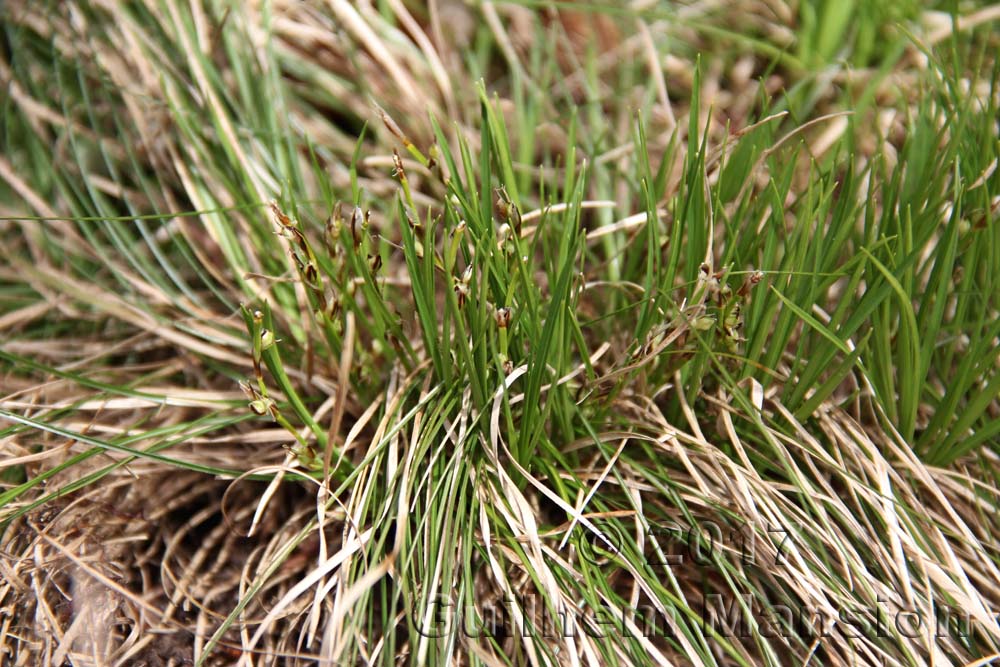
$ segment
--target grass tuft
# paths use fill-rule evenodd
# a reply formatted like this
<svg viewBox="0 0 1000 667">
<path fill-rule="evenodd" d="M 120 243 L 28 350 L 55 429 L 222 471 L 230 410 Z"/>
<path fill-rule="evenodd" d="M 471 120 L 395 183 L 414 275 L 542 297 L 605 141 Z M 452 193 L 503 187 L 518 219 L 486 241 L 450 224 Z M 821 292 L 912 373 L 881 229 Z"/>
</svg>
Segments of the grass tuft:
<svg viewBox="0 0 1000 667">
<path fill-rule="evenodd" d="M 0 568 L 0 648 L 3 664 L 571 664 L 984 664 L 1000 650 L 997 535 L 1000 380 L 998 180 L 1000 81 L 994 8 L 960 3 L 937 9 L 889 2 L 715 3 L 348 3 L 323 4 L 6 3 L 2 8 L 0 131 L 0 378 Z"/>
</svg>

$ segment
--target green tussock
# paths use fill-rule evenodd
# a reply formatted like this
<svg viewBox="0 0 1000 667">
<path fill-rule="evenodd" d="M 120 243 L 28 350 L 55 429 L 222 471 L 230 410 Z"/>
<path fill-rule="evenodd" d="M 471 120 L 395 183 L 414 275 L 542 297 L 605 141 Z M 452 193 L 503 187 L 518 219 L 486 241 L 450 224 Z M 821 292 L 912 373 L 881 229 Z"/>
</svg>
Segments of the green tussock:
<svg viewBox="0 0 1000 667">
<path fill-rule="evenodd" d="M 2 549 L 0 648 L 3 664 L 359 664 L 592 665 L 981 664 L 1000 651 L 998 534 L 1000 415 L 999 70 L 995 7 L 976 3 L 805 2 L 778 3 L 358 3 L 317 3 L 8 3 L 1 8 L 0 232 L 5 240 L 0 271 L 0 541 Z"/>
</svg>

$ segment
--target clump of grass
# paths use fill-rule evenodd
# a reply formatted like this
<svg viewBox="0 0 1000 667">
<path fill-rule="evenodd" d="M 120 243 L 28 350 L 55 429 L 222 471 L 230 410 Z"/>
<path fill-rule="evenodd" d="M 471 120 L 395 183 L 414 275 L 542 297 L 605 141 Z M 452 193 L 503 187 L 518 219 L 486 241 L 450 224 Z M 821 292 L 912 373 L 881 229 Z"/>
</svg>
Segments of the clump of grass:
<svg viewBox="0 0 1000 667">
<path fill-rule="evenodd" d="M 321 8 L 278 3 L 263 11 L 215 5 L 73 4 L 51 13 L 23 2 L 5 9 L 3 176 L 8 261 L 1 267 L 4 343 L 2 538 L 7 560 L 0 597 L 11 612 L 0 643 L 13 664 L 166 662 L 284 664 L 332 663 L 732 664 L 969 662 L 997 652 L 996 446 L 1000 385 L 997 360 L 997 67 L 982 11 L 957 19 L 950 40 L 920 29 L 918 9 L 814 3 L 738 30 L 743 3 L 631 10 L 593 4 L 567 8 L 334 3 Z"/>
</svg>

